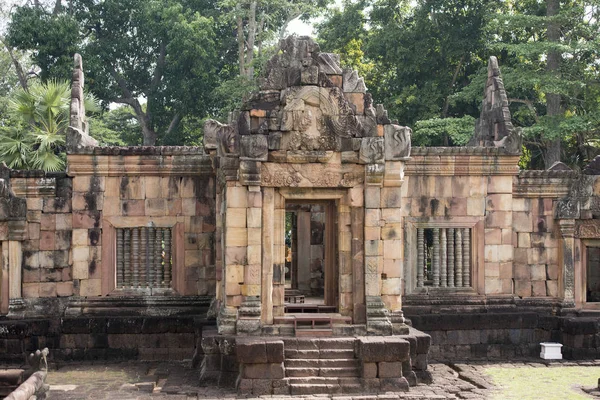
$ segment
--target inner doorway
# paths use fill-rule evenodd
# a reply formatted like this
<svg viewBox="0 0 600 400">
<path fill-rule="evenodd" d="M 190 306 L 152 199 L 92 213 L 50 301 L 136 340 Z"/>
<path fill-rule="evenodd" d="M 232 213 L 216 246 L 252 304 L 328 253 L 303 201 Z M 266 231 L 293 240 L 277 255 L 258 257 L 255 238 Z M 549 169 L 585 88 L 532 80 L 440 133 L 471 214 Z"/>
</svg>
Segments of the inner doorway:
<svg viewBox="0 0 600 400">
<path fill-rule="evenodd" d="M 337 228 L 335 203 L 331 201 L 291 201 L 286 203 L 285 234 L 285 284 L 285 307 L 286 313 L 336 313 L 338 309 L 338 302 L 337 245 L 336 236 Z"/>
</svg>

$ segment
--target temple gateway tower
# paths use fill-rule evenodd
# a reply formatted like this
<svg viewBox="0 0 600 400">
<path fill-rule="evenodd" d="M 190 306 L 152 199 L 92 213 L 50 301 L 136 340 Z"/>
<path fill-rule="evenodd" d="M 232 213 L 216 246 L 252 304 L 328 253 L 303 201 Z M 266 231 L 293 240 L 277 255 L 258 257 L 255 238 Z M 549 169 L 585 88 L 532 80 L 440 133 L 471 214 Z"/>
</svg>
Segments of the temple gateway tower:
<svg viewBox="0 0 600 400">
<path fill-rule="evenodd" d="M 312 328 L 311 335 L 320 333 L 385 335 L 408 332 L 402 313 L 403 241 L 401 192 L 405 165 L 411 151 L 411 129 L 392 123 L 382 105 L 374 106 L 363 81 L 356 71 L 341 69 L 338 55 L 320 52 L 319 46 L 310 38 L 293 36 L 282 41 L 280 52 L 268 62 L 259 90 L 231 117 L 228 126 L 210 120 L 205 125 L 204 148 L 211 156 L 217 177 L 216 294 L 219 333 L 257 335 L 267 334 L 284 335 L 305 322 Z M 285 299 L 299 303 L 286 305 Z"/>
</svg>

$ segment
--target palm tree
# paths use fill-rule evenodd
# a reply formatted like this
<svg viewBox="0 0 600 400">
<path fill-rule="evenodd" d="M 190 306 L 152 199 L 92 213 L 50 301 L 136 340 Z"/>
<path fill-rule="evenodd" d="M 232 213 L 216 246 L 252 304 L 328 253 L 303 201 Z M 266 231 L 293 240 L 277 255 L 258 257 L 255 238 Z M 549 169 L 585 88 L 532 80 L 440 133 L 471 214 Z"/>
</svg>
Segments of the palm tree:
<svg viewBox="0 0 600 400">
<path fill-rule="evenodd" d="M 41 169 L 45 171 L 58 171 L 63 169 L 65 164 L 65 134 L 69 123 L 70 87 L 67 81 L 51 81 L 44 83 L 35 83 L 27 89 L 18 89 L 11 97 L 9 105 L 9 113 L 15 125 L 4 129 L 0 132 L 0 161 L 4 161 L 9 167 L 17 169 Z M 86 95 L 86 106 L 92 111 L 98 111 L 98 102 L 92 95 Z"/>
</svg>

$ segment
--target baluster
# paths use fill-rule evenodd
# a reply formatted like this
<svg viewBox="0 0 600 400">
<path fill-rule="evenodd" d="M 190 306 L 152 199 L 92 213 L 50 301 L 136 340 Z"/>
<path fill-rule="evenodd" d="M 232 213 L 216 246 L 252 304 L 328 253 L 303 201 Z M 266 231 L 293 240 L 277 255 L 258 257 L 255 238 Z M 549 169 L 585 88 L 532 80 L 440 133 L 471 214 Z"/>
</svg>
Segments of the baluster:
<svg viewBox="0 0 600 400">
<path fill-rule="evenodd" d="M 447 238 L 448 242 L 447 247 L 448 272 L 447 270 L 448 278 L 448 287 L 454 287 L 455 274 L 454 267 L 455 263 L 454 256 L 455 258 L 454 251 L 454 228 L 448 228 Z"/>
<path fill-rule="evenodd" d="M 144 288 L 148 286 L 147 277 L 147 227 L 141 227 L 140 230 L 140 276 L 140 286 Z"/>
<path fill-rule="evenodd" d="M 148 249 L 147 253 L 148 277 L 147 281 L 149 287 L 154 287 L 155 279 L 155 243 L 156 239 L 155 230 L 156 230 L 153 226 L 148 229 Z"/>
<path fill-rule="evenodd" d="M 441 287 L 447 287 L 447 235 L 446 228 L 441 228 L 440 231 L 440 279 Z"/>
<path fill-rule="evenodd" d="M 170 287 L 171 281 L 171 230 L 168 228 L 164 230 L 165 255 L 164 266 L 164 274 L 163 283 L 164 287 Z"/>
<path fill-rule="evenodd" d="M 418 228 L 417 231 L 417 287 L 423 287 L 423 278 L 425 261 L 424 254 L 424 228 Z"/>
<path fill-rule="evenodd" d="M 123 254 L 124 260 L 124 278 L 123 287 L 131 287 L 131 229 L 123 229 L 124 239 L 124 250 Z"/>
<path fill-rule="evenodd" d="M 163 249 L 163 228 L 156 228 L 156 240 L 154 261 L 155 279 L 155 287 L 160 287 L 162 283 L 163 277 L 163 257 L 162 253 Z"/>
<path fill-rule="evenodd" d="M 139 228 L 132 228 L 132 253 L 133 275 L 133 285 L 135 288 L 139 287 L 140 282 L 139 280 L 140 274 L 139 276 L 140 263 L 139 250 L 140 252 L 139 245 Z"/>
<path fill-rule="evenodd" d="M 456 258 L 455 256 L 456 261 L 455 268 L 456 266 L 455 273 L 455 287 L 463 287 L 462 276 L 463 259 L 462 250 L 462 229 L 458 228 L 455 232 L 456 233 L 455 246 L 455 252 Z"/>
<path fill-rule="evenodd" d="M 464 228 L 463 231 L 463 286 L 468 287 L 471 285 L 470 282 L 470 228 Z"/>
<path fill-rule="evenodd" d="M 116 265 L 117 263 L 116 271 L 117 269 L 116 284 L 117 288 L 121 288 L 123 286 L 124 276 L 124 270 L 123 259 L 124 255 L 123 242 L 123 229 L 117 229 L 116 232 L 117 236 L 116 241 L 117 239 Z"/>
<path fill-rule="evenodd" d="M 433 287 L 439 287 L 440 285 L 440 228 L 433 228 L 433 258 L 432 262 L 433 268 Z"/>
</svg>

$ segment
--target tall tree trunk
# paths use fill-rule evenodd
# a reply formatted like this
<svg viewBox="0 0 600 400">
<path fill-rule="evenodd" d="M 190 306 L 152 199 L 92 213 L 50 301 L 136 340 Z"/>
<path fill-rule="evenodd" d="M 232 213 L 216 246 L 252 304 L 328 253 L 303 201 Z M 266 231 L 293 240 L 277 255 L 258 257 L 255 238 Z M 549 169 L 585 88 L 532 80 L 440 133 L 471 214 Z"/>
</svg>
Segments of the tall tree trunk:
<svg viewBox="0 0 600 400">
<path fill-rule="evenodd" d="M 254 57 L 254 49 L 256 37 L 256 13 L 257 1 L 251 1 L 250 6 L 248 28 L 248 40 L 246 52 L 247 53 L 246 60 L 248 66 L 247 71 L 247 75 L 249 79 L 253 79 L 254 73 L 253 59 Z"/>
<path fill-rule="evenodd" d="M 243 27 L 243 19 L 241 15 L 238 15 L 237 20 L 237 32 L 238 48 L 239 66 L 240 76 L 244 76 L 246 74 L 245 67 L 245 56 L 244 47 L 245 37 Z M 240 8 L 239 12 L 241 12 L 241 8 L 239 4 L 238 5 Z"/>
<path fill-rule="evenodd" d="M 22 88 L 26 91 L 28 91 L 28 86 L 27 77 L 23 70 L 22 66 L 15 56 L 13 52 L 11 47 L 5 42 L 4 38 L 0 37 L 0 41 L 6 49 L 10 57 L 14 67 L 20 84 Z"/>
<path fill-rule="evenodd" d="M 453 88 L 456 82 L 459 73 L 465 58 L 464 54 L 459 61 L 458 65 L 455 69 L 451 82 L 449 86 L 449 90 L 448 94 L 445 99 L 444 104 L 442 111 L 441 118 L 447 118 L 449 107 L 449 98 L 453 91 Z M 443 132 L 443 146 L 449 146 L 449 136 L 447 132 Z"/>
<path fill-rule="evenodd" d="M 556 139 L 548 140 L 546 146 L 546 151 L 545 164 L 547 168 L 561 159 L 561 140 L 558 136 Z M 561 115 L 561 98 L 560 94 L 552 93 L 546 93 L 546 97 L 547 115 L 552 118 Z M 558 76 L 559 72 L 561 56 L 559 52 L 555 50 L 548 51 L 547 62 L 547 70 L 551 75 Z M 559 23 L 552 19 L 548 22 L 547 31 L 548 42 L 557 43 L 560 39 L 560 28 Z M 560 0 L 547 0 L 547 17 L 551 18 L 556 16 L 559 12 L 560 4 Z"/>
<path fill-rule="evenodd" d="M 262 56 L 263 44 L 263 39 L 262 35 L 263 35 L 265 21 L 265 17 L 264 12 L 261 16 L 257 29 L 257 44 L 258 54 L 259 60 Z"/>
</svg>

